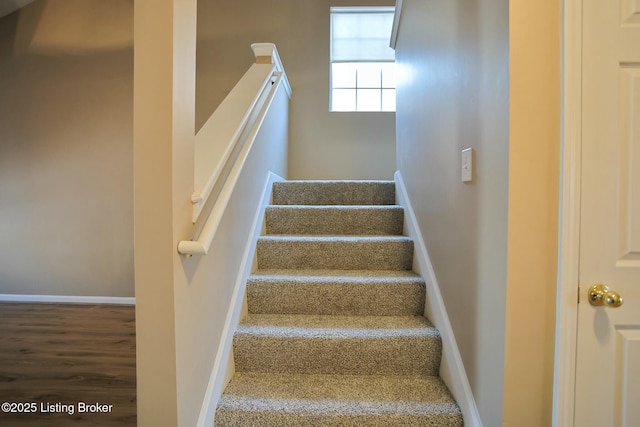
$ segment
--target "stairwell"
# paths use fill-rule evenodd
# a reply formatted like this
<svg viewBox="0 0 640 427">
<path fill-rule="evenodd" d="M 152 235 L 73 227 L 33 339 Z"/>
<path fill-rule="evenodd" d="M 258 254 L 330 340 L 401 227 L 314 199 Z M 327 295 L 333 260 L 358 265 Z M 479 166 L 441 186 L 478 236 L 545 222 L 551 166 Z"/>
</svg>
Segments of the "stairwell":
<svg viewBox="0 0 640 427">
<path fill-rule="evenodd" d="M 266 234 L 258 239 L 256 251 L 258 269 L 247 281 L 248 315 L 241 321 L 233 340 L 235 374 L 219 401 L 215 417 L 216 427 L 249 426 L 463 426 L 461 411 L 438 375 L 442 350 L 439 331 L 423 316 L 425 297 L 425 281 L 412 271 L 413 241 L 403 234 L 403 209 L 395 204 L 395 187 L 393 181 L 288 181 L 273 184 L 273 204 L 265 209 Z"/>
</svg>

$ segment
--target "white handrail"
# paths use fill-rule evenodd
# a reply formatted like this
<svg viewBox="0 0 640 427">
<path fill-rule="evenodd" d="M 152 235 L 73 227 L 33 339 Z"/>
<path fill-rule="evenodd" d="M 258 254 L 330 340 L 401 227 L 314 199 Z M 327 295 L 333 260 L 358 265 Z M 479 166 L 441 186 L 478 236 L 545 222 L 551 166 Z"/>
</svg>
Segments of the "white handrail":
<svg viewBox="0 0 640 427">
<path fill-rule="evenodd" d="M 270 82 L 274 71 L 285 73 L 275 45 L 270 43 L 258 43 L 252 45 L 256 61 L 249 69 L 224 100 L 201 129 L 196 136 L 194 183 L 195 190 L 191 198 L 194 208 L 192 221 L 196 222 L 223 173 L 224 168 L 228 166 L 230 158 L 237 149 L 237 144 L 250 121 L 254 112 L 259 109 L 257 105 L 261 95 Z M 290 97 L 291 89 L 285 74 L 284 85 Z"/>
<path fill-rule="evenodd" d="M 197 210 L 194 214 L 194 223 L 199 214 L 204 202 L 207 200 L 212 191 L 214 186 L 220 175 L 232 152 L 239 140 L 242 132 L 245 128 L 256 105 L 260 97 L 264 90 L 270 82 L 272 77 L 272 69 L 271 71 L 261 83 L 254 99 L 252 99 L 248 109 L 242 118 L 231 139 L 231 143 L 227 145 L 227 147 L 221 158 L 203 188 L 195 191 L 191 198 L 193 204 L 198 204 Z M 263 70 L 256 69 L 252 69 L 244 77 L 255 77 L 251 74 L 257 74 Z"/>
<path fill-rule="evenodd" d="M 239 117 L 223 152 L 219 154 L 219 160 L 201 190 L 194 192 L 191 199 L 194 204 L 194 223 L 200 213 L 210 197 L 215 197 L 214 204 L 197 239 L 179 241 L 178 253 L 189 255 L 203 255 L 208 252 L 216 232 L 250 149 L 278 89 L 282 85 L 290 98 L 291 88 L 274 44 L 261 43 L 251 45 L 257 60 L 247 72 L 207 123 L 220 121 L 219 117 L 214 120 L 215 114 L 224 115 L 227 122 L 231 119 L 227 115 L 235 113 L 235 118 Z M 198 155 L 215 155 L 215 149 L 203 144 L 201 154 L 196 150 L 196 162 L 199 162 Z M 243 102 L 247 105 L 246 93 L 247 89 L 256 91 L 244 111 L 238 108 Z M 216 141 L 203 141 L 213 146 Z M 196 174 L 198 173 L 198 164 L 196 164 Z M 228 125 L 226 130 L 228 134 L 230 129 Z M 224 128 L 220 133 L 225 134 Z M 217 187 L 218 193 L 213 192 Z"/>
</svg>

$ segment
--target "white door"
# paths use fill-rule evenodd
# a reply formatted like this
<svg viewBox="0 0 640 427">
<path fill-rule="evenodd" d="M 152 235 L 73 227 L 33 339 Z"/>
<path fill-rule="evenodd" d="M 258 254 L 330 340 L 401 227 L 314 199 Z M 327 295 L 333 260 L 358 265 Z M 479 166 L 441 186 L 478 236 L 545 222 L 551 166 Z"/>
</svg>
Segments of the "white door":
<svg viewBox="0 0 640 427">
<path fill-rule="evenodd" d="M 576 371 L 576 386 L 575 427 L 640 427 L 640 0 L 583 0 L 583 69 L 581 214 L 578 327 Z M 605 284 L 623 298 L 623 305 L 618 308 L 591 305 L 588 299 L 588 288 L 597 283 Z"/>
</svg>

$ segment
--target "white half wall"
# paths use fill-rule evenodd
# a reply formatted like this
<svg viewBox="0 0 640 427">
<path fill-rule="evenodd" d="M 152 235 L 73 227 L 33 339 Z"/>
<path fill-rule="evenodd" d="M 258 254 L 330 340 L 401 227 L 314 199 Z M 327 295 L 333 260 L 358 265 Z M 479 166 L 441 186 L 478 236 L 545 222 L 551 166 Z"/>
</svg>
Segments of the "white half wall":
<svg viewBox="0 0 640 427">
<path fill-rule="evenodd" d="M 188 422 L 183 425 L 195 425 L 202 405 L 210 405 L 211 401 L 204 401 L 207 396 L 217 401 L 217 391 L 208 392 L 210 377 L 219 386 L 225 376 L 232 335 L 236 325 L 227 316 L 235 316 L 235 322 L 244 296 L 244 280 L 252 269 L 253 254 L 246 255 L 246 251 L 252 239 L 256 239 L 251 227 L 261 205 L 262 195 L 270 171 L 284 178 L 287 174 L 286 149 L 287 134 L 286 121 L 289 100 L 286 92 L 281 85 L 246 160 L 232 196 L 228 204 L 208 254 L 204 256 L 180 257 L 185 282 L 176 286 L 176 340 L 179 386 L 185 388 L 179 398 L 180 411 Z M 219 372 L 211 372 L 217 367 Z M 262 224 L 258 224 L 259 231 Z"/>
<path fill-rule="evenodd" d="M 194 190 L 196 28 L 197 0 L 174 0 L 163 2 L 152 0 L 137 0 L 135 4 L 134 140 L 135 247 L 138 425 L 196 426 L 203 407 L 206 415 L 214 390 L 209 386 L 213 373 L 220 347 L 226 344 L 225 325 L 243 270 L 247 245 L 253 235 L 251 230 L 269 172 L 287 177 L 288 95 L 281 84 L 248 154 L 220 221 L 207 255 L 189 257 L 178 253 L 178 242 L 194 238 L 191 197 Z"/>
</svg>

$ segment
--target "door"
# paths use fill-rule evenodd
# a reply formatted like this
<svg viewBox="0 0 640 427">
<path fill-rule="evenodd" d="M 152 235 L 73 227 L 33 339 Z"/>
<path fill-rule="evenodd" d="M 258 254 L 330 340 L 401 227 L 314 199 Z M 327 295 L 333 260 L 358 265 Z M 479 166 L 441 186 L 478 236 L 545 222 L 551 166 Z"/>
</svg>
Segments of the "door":
<svg viewBox="0 0 640 427">
<path fill-rule="evenodd" d="M 640 0 L 583 0 L 583 18 L 582 147 L 580 253 L 577 358 L 576 362 L 575 427 L 640 427 Z M 597 283 L 605 284 L 623 298 L 623 304 L 618 308 L 591 305 L 588 299 L 588 288 Z"/>
</svg>

